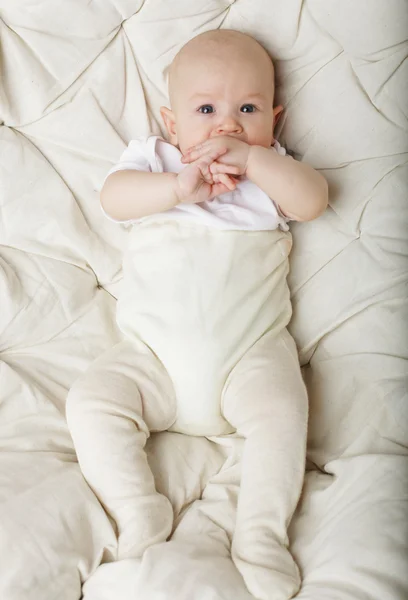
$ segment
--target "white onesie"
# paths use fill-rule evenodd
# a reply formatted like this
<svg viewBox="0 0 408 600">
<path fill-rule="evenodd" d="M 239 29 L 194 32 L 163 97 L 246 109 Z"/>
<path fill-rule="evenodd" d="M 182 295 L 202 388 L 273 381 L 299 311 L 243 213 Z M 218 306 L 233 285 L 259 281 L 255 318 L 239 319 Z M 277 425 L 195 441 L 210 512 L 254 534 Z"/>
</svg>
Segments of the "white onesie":
<svg viewBox="0 0 408 600">
<path fill-rule="evenodd" d="M 192 435 L 217 435 L 234 432 L 234 427 L 224 419 L 221 408 L 224 386 L 232 369 L 247 350 L 267 332 L 280 333 L 289 321 L 291 310 L 286 278 L 291 240 L 286 219 L 279 214 L 276 206 L 266 194 L 245 177 L 234 190 L 202 204 L 183 204 L 165 212 L 140 219 L 132 229 L 123 265 L 124 273 L 123 283 L 117 307 L 117 323 L 128 338 L 142 340 L 153 350 L 165 367 L 174 385 L 177 402 L 177 417 L 169 429 Z M 186 166 L 180 162 L 181 154 L 177 148 L 157 137 L 132 141 L 111 173 L 125 168 L 156 172 L 178 172 Z M 284 150 L 277 144 L 271 151 L 285 154 Z"/>
<path fill-rule="evenodd" d="M 286 329 L 291 315 L 290 295 L 286 280 L 291 240 L 287 222 L 270 198 L 245 177 L 234 190 L 199 205 L 188 204 L 126 224 L 130 226 L 128 245 L 123 262 L 123 282 L 117 305 L 117 321 L 126 339 L 97 360 L 68 393 L 67 416 L 81 468 L 88 482 L 118 524 L 119 558 L 139 556 L 152 544 L 166 539 L 172 529 L 172 514 L 167 499 L 156 492 L 143 447 L 150 432 L 168 430 L 196 436 L 237 435 L 245 438 L 237 521 L 232 546 L 233 560 L 253 593 L 258 587 L 283 590 L 281 598 L 289 598 L 299 588 L 299 574 L 287 547 L 286 529 L 298 501 L 303 479 L 307 421 L 307 397 L 300 371 L 295 344 Z M 157 136 L 132 141 L 111 173 L 123 169 L 178 173 L 183 167 L 180 151 Z M 270 151 L 285 155 L 285 151 L 277 144 Z M 279 581 L 270 575 L 279 571 Z"/>
<path fill-rule="evenodd" d="M 154 220 L 165 219 L 186 220 L 199 222 L 210 227 L 227 230 L 272 230 L 279 227 L 284 231 L 288 231 L 288 219 L 279 214 L 278 210 L 273 201 L 259 188 L 243 177 L 234 191 L 223 194 L 211 200 L 199 204 L 181 204 L 175 208 L 154 216 Z M 185 166 L 181 161 L 181 152 L 175 147 L 156 135 L 146 138 L 141 137 L 131 141 L 118 162 L 109 172 L 106 178 L 111 174 L 120 170 L 134 170 L 159 173 L 164 172 L 179 173 Z M 285 157 L 287 151 L 276 141 L 271 150 Z M 121 221 L 125 224 L 132 224 L 138 221 Z M 139 222 L 152 217 L 146 217 Z"/>
</svg>

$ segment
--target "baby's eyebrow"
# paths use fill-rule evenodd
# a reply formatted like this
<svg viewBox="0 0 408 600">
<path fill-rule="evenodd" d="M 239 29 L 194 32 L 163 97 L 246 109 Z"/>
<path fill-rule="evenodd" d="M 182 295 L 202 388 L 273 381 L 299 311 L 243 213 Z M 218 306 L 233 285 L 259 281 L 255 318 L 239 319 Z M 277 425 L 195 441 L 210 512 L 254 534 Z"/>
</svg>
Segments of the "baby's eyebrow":
<svg viewBox="0 0 408 600">
<path fill-rule="evenodd" d="M 265 97 L 264 94 L 260 93 L 252 93 L 245 95 L 245 97 L 250 98 L 263 98 Z"/>
<path fill-rule="evenodd" d="M 190 98 L 190 100 L 195 100 L 201 98 L 209 98 L 213 96 L 215 94 L 211 93 L 207 93 L 203 92 L 205 93 L 197 93 L 193 94 Z"/>
<path fill-rule="evenodd" d="M 209 92 L 203 92 L 201 93 L 197 93 L 193 94 L 190 98 L 190 100 L 207 99 L 212 97 L 216 94 Z M 264 99 L 265 95 L 261 93 L 257 92 L 253 93 L 249 93 L 244 95 L 243 98 L 246 99 L 252 99 L 257 98 Z"/>
</svg>

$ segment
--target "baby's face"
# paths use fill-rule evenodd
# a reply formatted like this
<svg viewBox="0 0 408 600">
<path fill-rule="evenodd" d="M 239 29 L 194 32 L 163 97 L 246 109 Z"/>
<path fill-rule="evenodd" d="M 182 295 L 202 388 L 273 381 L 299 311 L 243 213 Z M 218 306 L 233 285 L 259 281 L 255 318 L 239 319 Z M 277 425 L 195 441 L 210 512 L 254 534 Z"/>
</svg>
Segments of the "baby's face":
<svg viewBox="0 0 408 600">
<path fill-rule="evenodd" d="M 170 91 L 172 110 L 162 108 L 162 114 L 169 132 L 171 142 L 179 147 L 182 153 L 193 146 L 215 136 L 224 135 L 233 136 L 251 145 L 270 146 L 273 141 L 274 114 L 280 109 L 273 109 L 274 92 L 273 67 L 268 56 L 249 44 L 249 48 L 245 48 L 245 44 L 240 43 L 239 47 L 235 48 L 230 44 L 224 51 L 216 48 L 198 48 L 182 61 L 171 78 Z"/>
</svg>

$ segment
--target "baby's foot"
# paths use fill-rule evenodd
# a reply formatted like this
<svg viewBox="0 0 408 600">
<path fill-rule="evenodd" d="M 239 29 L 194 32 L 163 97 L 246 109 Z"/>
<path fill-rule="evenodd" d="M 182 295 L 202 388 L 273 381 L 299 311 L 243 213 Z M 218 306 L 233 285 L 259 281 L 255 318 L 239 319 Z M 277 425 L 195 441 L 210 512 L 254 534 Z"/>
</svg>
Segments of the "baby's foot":
<svg viewBox="0 0 408 600">
<path fill-rule="evenodd" d="M 299 571 L 297 566 L 290 552 L 283 546 L 276 544 L 276 546 L 270 549 L 270 553 L 268 557 L 267 564 L 254 564 L 247 561 L 244 557 L 240 556 L 232 549 L 232 558 L 238 570 L 242 576 L 249 591 L 257 600 L 288 600 L 297 594 L 299 590 L 301 582 Z"/>
<path fill-rule="evenodd" d="M 118 560 L 133 558 L 140 558 L 148 547 L 158 543 L 165 542 L 170 534 L 173 526 L 173 510 L 170 501 L 164 496 L 160 494 L 156 494 L 145 497 L 138 498 L 132 502 L 131 506 L 121 508 L 121 519 L 117 519 L 118 533 Z"/>
</svg>

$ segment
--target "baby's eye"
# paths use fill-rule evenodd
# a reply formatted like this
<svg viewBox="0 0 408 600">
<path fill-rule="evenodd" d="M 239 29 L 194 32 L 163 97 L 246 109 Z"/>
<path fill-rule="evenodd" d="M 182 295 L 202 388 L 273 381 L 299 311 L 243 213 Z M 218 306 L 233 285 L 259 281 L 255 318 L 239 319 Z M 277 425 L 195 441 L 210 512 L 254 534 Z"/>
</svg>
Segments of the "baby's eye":
<svg viewBox="0 0 408 600">
<path fill-rule="evenodd" d="M 246 113 L 251 113 L 255 112 L 256 108 L 253 104 L 243 104 L 245 105 L 241 106 L 241 112 Z"/>
<path fill-rule="evenodd" d="M 197 110 L 203 114 L 210 114 L 214 112 L 214 109 L 212 105 L 203 105 Z"/>
</svg>

